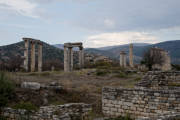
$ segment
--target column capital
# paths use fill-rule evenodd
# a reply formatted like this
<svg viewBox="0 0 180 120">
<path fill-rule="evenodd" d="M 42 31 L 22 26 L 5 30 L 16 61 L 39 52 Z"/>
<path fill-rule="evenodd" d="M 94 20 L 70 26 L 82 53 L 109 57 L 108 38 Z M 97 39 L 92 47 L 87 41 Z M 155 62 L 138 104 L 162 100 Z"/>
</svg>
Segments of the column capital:
<svg viewBox="0 0 180 120">
<path fill-rule="evenodd" d="M 82 45 L 81 47 L 80 45 L 79 50 L 83 50 L 84 49 Z"/>
</svg>

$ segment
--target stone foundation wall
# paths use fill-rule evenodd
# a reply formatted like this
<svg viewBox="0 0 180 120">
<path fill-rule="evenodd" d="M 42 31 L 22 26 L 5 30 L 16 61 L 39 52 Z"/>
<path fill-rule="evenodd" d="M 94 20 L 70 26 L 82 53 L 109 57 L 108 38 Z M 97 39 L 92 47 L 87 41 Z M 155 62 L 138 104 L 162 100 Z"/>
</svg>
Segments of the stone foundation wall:
<svg viewBox="0 0 180 120">
<path fill-rule="evenodd" d="M 141 81 L 137 84 L 137 88 L 138 87 L 153 89 L 157 89 L 155 90 L 162 89 L 180 89 L 180 71 L 169 71 L 165 72 L 159 71 L 151 71 L 147 73 L 146 73 L 145 77 L 144 75 Z"/>
<path fill-rule="evenodd" d="M 105 87 L 103 88 L 102 97 L 102 109 L 104 114 L 108 116 L 117 116 L 129 114 L 135 117 L 153 117 L 165 114 L 171 114 L 172 112 L 176 113 L 180 113 L 180 91 L 178 90 L 161 90 L 141 89 L 133 89 L 117 88 Z"/>
<path fill-rule="evenodd" d="M 55 106 L 48 106 L 40 107 L 39 111 L 35 112 L 35 111 L 28 112 L 25 110 L 16 110 L 11 108 L 7 108 L 3 110 L 3 114 L 1 114 L 9 120 L 25 120 L 23 119 L 30 120 L 70 120 L 81 119 L 87 115 L 92 108 L 91 109 L 91 105 L 80 103 L 72 103 L 70 104 L 61 105 Z"/>
</svg>

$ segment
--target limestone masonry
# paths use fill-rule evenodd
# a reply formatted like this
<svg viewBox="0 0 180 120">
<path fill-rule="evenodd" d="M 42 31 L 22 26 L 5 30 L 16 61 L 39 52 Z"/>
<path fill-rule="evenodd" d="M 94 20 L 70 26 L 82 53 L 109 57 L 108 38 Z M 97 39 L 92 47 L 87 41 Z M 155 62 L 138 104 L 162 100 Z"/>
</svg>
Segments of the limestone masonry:
<svg viewBox="0 0 180 120">
<path fill-rule="evenodd" d="M 11 108 L 7 108 L 3 110 L 3 116 L 7 117 L 8 119 L 9 120 L 22 120 L 26 119 L 31 120 L 75 120 L 79 119 L 80 120 L 84 118 L 91 110 L 91 105 L 86 104 L 82 103 L 72 103 L 68 104 L 62 105 L 53 106 L 55 105 L 40 107 L 39 111 L 36 112 L 34 111 L 29 112 L 25 110 L 16 110 Z"/>
<path fill-rule="evenodd" d="M 180 80 L 179 75 L 180 77 L 180 72 L 162 72 L 158 71 L 160 72 L 149 72 L 145 75 L 143 79 L 135 88 L 136 89 L 115 88 L 109 87 L 104 87 L 102 91 L 102 109 L 104 114 L 108 116 L 117 116 L 129 114 L 134 117 L 136 118 L 143 117 L 149 117 L 149 120 L 155 120 L 152 118 L 158 118 L 159 116 L 170 115 L 172 116 L 176 114 L 176 118 L 178 115 L 180 118 L 180 91 L 179 86 Z"/>
<path fill-rule="evenodd" d="M 29 67 L 31 68 L 31 72 L 35 72 L 36 68 L 35 70 L 36 62 L 36 49 L 35 51 L 36 47 L 36 43 L 38 46 L 38 71 L 41 72 L 42 70 L 42 49 L 43 43 L 39 40 L 34 39 L 30 38 L 23 38 L 23 39 L 25 43 L 24 58 L 24 69 L 28 72 L 29 70 L 30 72 Z M 30 56 L 29 53 L 29 49 L 30 51 Z M 29 65 L 30 62 L 30 67 Z"/>
<path fill-rule="evenodd" d="M 64 70 L 65 72 L 69 72 L 73 70 L 73 47 L 79 47 L 79 67 L 82 68 L 84 67 L 84 55 L 83 44 L 81 43 L 65 43 L 64 46 Z"/>
</svg>

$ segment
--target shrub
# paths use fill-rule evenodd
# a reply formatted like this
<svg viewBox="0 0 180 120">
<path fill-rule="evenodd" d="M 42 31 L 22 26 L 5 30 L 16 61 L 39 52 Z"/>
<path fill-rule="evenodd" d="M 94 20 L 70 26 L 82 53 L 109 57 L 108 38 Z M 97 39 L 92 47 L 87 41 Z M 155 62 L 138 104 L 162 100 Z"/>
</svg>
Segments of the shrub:
<svg viewBox="0 0 180 120">
<path fill-rule="evenodd" d="M 143 78 L 140 77 L 138 77 L 133 80 L 135 81 L 139 81 Z"/>
<path fill-rule="evenodd" d="M 38 109 L 39 108 L 30 102 L 21 102 L 12 107 L 15 109 L 24 109 L 28 111 L 28 112 L 33 111 L 37 111 Z"/>
<path fill-rule="evenodd" d="M 2 116 L 0 116 L 0 120 L 6 120 L 8 119 Z"/>
<path fill-rule="evenodd" d="M 13 84 L 8 77 L 6 73 L 2 72 L 0 72 L 0 108 L 1 110 L 3 106 L 4 108 L 7 104 L 9 99 L 12 95 L 13 94 L 14 86 Z"/>
<path fill-rule="evenodd" d="M 119 72 L 119 73 L 115 75 L 115 77 L 122 78 L 127 78 L 129 76 L 127 75 L 123 72 Z"/>
<path fill-rule="evenodd" d="M 106 69 L 97 69 L 96 71 L 96 75 L 99 76 L 104 76 L 109 73 L 110 73 L 110 71 Z"/>
</svg>

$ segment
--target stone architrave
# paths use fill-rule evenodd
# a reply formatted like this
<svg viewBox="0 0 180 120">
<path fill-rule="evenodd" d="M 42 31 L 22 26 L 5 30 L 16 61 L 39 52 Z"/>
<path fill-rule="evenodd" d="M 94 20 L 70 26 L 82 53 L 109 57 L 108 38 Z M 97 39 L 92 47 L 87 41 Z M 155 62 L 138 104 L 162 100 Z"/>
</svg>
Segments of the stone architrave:
<svg viewBox="0 0 180 120">
<path fill-rule="evenodd" d="M 133 58 L 133 44 L 130 44 L 129 49 L 129 65 L 130 67 L 134 67 Z"/>
</svg>

